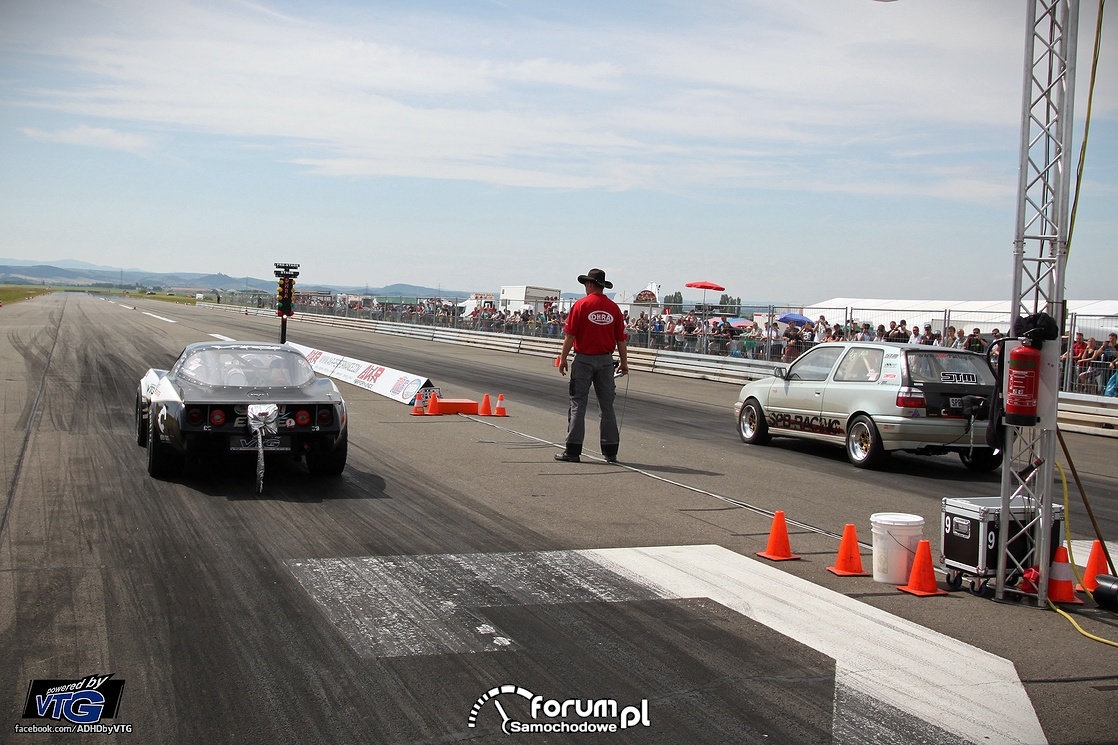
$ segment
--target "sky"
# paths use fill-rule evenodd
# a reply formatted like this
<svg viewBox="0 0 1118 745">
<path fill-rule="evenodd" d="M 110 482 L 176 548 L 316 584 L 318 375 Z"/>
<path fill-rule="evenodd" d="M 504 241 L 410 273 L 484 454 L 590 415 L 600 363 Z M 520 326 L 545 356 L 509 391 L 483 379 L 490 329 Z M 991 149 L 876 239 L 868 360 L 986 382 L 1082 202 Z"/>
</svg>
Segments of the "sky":
<svg viewBox="0 0 1118 745">
<path fill-rule="evenodd" d="M 106 267 L 269 278 L 275 262 L 300 263 L 300 282 L 341 286 L 414 284 L 462 292 L 496 292 L 505 285 L 533 285 L 581 293 L 576 276 L 600 266 L 623 299 L 652 282 L 693 302 L 704 296 L 684 283 L 711 280 L 743 300 L 811 304 L 835 297 L 989 300 L 1011 299 L 1027 0 L 796 0 L 496 0 L 412 2 L 369 0 L 0 0 L 0 258 L 53 260 L 78 259 Z M 1105 19 L 1089 140 L 1065 282 L 1068 299 L 1115 299 L 1118 264 L 1118 18 Z M 1081 5 L 1073 160 L 1082 141 L 1099 0 Z"/>
</svg>

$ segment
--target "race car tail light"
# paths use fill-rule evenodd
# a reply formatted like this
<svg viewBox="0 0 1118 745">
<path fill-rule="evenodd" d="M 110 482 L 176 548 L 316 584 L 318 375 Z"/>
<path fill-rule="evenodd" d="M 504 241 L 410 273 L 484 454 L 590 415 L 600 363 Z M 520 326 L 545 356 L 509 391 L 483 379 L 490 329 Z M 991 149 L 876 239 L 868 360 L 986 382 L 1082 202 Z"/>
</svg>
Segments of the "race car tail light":
<svg viewBox="0 0 1118 745">
<path fill-rule="evenodd" d="M 319 407 L 317 415 L 317 420 L 319 425 L 324 426 L 329 425 L 333 423 L 333 411 L 331 407 Z"/>
<path fill-rule="evenodd" d="M 896 405 L 900 408 L 924 408 L 926 405 L 926 401 L 922 390 L 908 387 L 899 389 L 896 399 Z"/>
<path fill-rule="evenodd" d="M 311 423 L 312 418 L 311 413 L 305 409 L 301 409 L 296 412 L 294 417 L 295 423 L 299 426 L 306 426 Z"/>
<path fill-rule="evenodd" d="M 204 420 L 204 413 L 200 408 L 194 407 L 187 410 L 186 415 L 186 420 L 189 425 L 194 426 L 198 426 L 202 424 Z"/>
<path fill-rule="evenodd" d="M 209 420 L 212 425 L 218 427 L 222 426 L 226 420 L 226 413 L 221 409 L 215 408 L 211 410 Z"/>
</svg>

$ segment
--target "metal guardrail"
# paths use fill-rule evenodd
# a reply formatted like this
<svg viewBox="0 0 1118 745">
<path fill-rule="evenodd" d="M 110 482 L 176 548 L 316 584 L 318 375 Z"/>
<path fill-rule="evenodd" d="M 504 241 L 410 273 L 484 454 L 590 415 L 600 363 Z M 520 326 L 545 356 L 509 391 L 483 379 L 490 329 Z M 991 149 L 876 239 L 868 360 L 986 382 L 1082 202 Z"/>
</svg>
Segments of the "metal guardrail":
<svg viewBox="0 0 1118 745">
<path fill-rule="evenodd" d="M 1118 437 L 1118 398 L 1074 393 L 1060 393 L 1058 418 L 1061 428 L 1067 431 Z"/>
<path fill-rule="evenodd" d="M 299 322 L 352 329 L 364 333 L 379 333 L 420 340 L 474 347 L 534 356 L 555 358 L 561 350 L 561 340 L 384 321 L 358 319 L 326 315 L 298 314 L 290 319 Z M 740 384 L 771 375 L 777 367 L 788 367 L 785 363 L 745 358 L 715 356 L 683 352 L 638 348 L 629 349 L 630 368 L 637 371 L 658 373 L 735 384 Z M 1061 429 L 1072 432 L 1118 437 L 1118 398 L 1061 392 L 1059 396 L 1059 421 Z M 197 303 L 198 307 L 242 313 L 248 315 L 274 315 L 273 310 L 223 304 Z"/>
</svg>

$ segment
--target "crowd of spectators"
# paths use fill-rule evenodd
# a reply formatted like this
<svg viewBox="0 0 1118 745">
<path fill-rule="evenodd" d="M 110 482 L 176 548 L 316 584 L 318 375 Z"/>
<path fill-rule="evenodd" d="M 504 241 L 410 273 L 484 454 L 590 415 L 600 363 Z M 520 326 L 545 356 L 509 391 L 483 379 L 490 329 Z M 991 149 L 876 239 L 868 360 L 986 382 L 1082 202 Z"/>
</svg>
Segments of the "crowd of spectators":
<svg viewBox="0 0 1118 745">
<path fill-rule="evenodd" d="M 1003 337 L 1000 330 L 995 327 L 987 338 L 977 326 L 968 334 L 965 329 L 948 326 L 943 332 L 934 330 L 931 324 L 909 326 L 905 319 L 875 326 L 868 322 L 859 323 L 853 320 L 831 323 L 822 315 L 815 321 L 785 324 L 775 321 L 759 324 L 747 322 L 736 328 L 728 319 L 703 320 L 689 313 L 679 317 L 657 315 L 650 320 L 643 313 L 631 326 L 637 331 L 649 331 L 650 346 L 691 351 L 702 348 L 701 339 L 718 339 L 720 343 L 709 346 L 709 352 L 790 362 L 811 347 L 821 343 L 841 341 L 881 341 L 957 348 L 980 353 L 998 354 L 1001 346 L 994 343 Z"/>
<path fill-rule="evenodd" d="M 694 311 L 676 312 L 666 309 L 661 313 L 625 313 L 631 348 L 646 348 L 790 362 L 811 347 L 821 343 L 852 340 L 892 342 L 956 348 L 998 357 L 1003 333 L 996 327 L 985 335 L 978 326 L 968 329 L 951 325 L 940 331 L 930 323 L 909 325 L 905 319 L 876 325 L 852 320 L 831 323 L 822 314 L 814 321 L 788 324 L 772 321 L 757 324 L 745 319 L 710 318 Z M 377 303 L 369 307 L 358 301 L 340 301 L 336 308 L 322 297 L 307 303 L 309 312 L 338 311 L 372 319 L 444 326 L 482 331 L 561 339 L 566 313 L 556 305 L 539 311 L 526 307 L 520 310 L 500 309 L 491 304 L 478 305 L 467 312 L 457 303 L 435 299 L 410 303 Z M 1104 343 L 1077 332 L 1072 343 L 1065 342 L 1061 360 L 1072 367 L 1065 378 L 1076 392 L 1103 394 L 1118 368 L 1118 339 L 1112 332 Z"/>
<path fill-rule="evenodd" d="M 1090 337 L 1085 340 L 1083 332 L 1077 332 L 1074 339 L 1061 356 L 1065 371 L 1065 376 L 1070 376 L 1071 388 L 1077 392 L 1100 395 L 1108 392 L 1108 385 L 1118 369 L 1118 334 L 1111 332 L 1106 341 L 1100 344 L 1095 337 Z"/>
</svg>

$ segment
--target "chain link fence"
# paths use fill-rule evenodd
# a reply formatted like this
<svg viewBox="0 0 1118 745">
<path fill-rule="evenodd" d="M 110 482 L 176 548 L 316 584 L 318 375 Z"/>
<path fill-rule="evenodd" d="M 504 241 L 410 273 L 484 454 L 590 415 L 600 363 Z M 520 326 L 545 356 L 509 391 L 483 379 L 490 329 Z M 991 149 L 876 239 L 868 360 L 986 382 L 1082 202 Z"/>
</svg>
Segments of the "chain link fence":
<svg viewBox="0 0 1118 745">
<path fill-rule="evenodd" d="M 921 343 L 946 346 L 963 346 L 971 336 L 981 339 L 983 347 L 1010 332 L 1011 320 L 1008 313 L 940 308 L 811 307 L 786 305 L 744 305 L 726 306 L 691 304 L 676 306 L 622 304 L 628 318 L 630 347 L 789 362 L 817 344 L 836 338 L 844 339 L 889 337 L 892 328 L 907 328 L 906 341 L 910 341 L 913 328 L 926 337 Z M 500 310 L 494 303 L 463 297 L 424 298 L 412 297 L 345 298 L 324 293 L 302 294 L 296 293 L 296 312 L 303 313 L 560 340 L 568 302 L 545 309 Z M 1062 391 L 1103 395 L 1116 371 L 1118 316 L 1081 316 L 1069 315 L 1067 335 L 1062 339 Z M 275 308 L 275 296 L 257 291 L 227 292 L 224 302 L 258 308 Z M 830 329 L 825 337 L 819 329 Z"/>
</svg>

